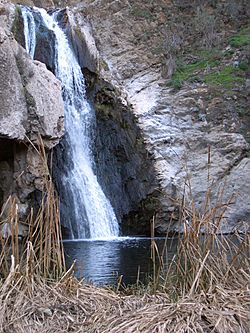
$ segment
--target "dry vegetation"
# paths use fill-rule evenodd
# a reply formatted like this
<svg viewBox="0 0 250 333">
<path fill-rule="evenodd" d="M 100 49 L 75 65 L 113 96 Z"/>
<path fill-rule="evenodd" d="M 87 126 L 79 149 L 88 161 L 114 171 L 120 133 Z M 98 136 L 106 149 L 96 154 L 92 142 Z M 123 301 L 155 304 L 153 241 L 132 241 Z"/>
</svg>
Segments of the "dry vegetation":
<svg viewBox="0 0 250 333">
<path fill-rule="evenodd" d="M 141 332 L 149 333 L 158 332 L 180 332 L 248 333 L 250 329 L 250 275 L 249 252 L 249 234 L 236 235 L 234 241 L 216 235 L 227 205 L 220 205 L 210 208 L 207 200 L 203 215 L 197 213 L 194 209 L 183 209 L 182 221 L 191 221 L 180 242 L 178 252 L 167 269 L 163 265 L 155 266 L 153 279 L 148 285 L 132 287 L 118 291 L 95 287 L 79 281 L 73 275 L 73 267 L 67 272 L 65 268 L 59 223 L 58 205 L 51 180 L 49 176 L 45 180 L 46 192 L 40 209 L 35 218 L 32 213 L 28 220 L 29 230 L 28 235 L 21 244 L 17 232 L 18 217 L 15 202 L 10 198 L 9 213 L 3 222 L 9 224 L 10 236 L 6 238 L 1 237 L 0 268 L 1 272 L 0 289 L 0 332 L 10 333 L 35 332 L 43 333 L 78 332 L 128 333 Z M 152 242 L 152 256 L 155 262 L 162 257 L 154 242 Z M 47 165 L 44 149 L 39 152 Z M 201 238 L 201 230 L 210 232 Z"/>
</svg>

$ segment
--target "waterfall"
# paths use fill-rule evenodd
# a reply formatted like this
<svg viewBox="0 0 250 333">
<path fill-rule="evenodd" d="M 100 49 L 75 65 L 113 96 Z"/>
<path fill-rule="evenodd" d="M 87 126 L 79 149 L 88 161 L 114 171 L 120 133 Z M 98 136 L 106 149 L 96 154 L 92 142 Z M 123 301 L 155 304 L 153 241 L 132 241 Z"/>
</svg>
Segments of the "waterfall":
<svg viewBox="0 0 250 333">
<path fill-rule="evenodd" d="M 33 58 L 34 58 L 36 42 L 36 35 L 35 28 L 36 30 L 35 22 L 32 11 L 30 8 L 22 7 L 22 13 L 24 24 L 25 47 L 30 56 Z"/>
<path fill-rule="evenodd" d="M 95 112 L 88 102 L 86 97 L 84 77 L 75 55 L 70 46 L 66 35 L 57 22 L 57 11 L 50 15 L 43 9 L 37 8 L 30 9 L 22 6 L 22 12 L 24 23 L 24 29 L 26 44 L 26 48 L 32 57 L 34 54 L 33 45 L 36 45 L 36 33 L 33 26 L 39 19 L 46 28 L 54 33 L 55 39 L 55 75 L 61 81 L 62 87 L 62 93 L 65 109 L 65 120 L 66 138 L 69 148 L 66 164 L 70 166 L 66 173 L 62 175 L 62 182 L 68 196 L 66 200 L 70 201 L 70 205 L 73 210 L 73 217 L 74 221 L 71 221 L 71 230 L 73 230 L 72 224 L 75 223 L 77 232 L 71 232 L 71 238 L 107 238 L 118 236 L 119 232 L 118 223 L 113 209 L 108 199 L 105 195 L 100 185 L 94 172 L 95 165 L 92 150 L 92 143 L 93 131 L 95 127 Z M 35 29 L 39 29 L 40 23 Z"/>
</svg>

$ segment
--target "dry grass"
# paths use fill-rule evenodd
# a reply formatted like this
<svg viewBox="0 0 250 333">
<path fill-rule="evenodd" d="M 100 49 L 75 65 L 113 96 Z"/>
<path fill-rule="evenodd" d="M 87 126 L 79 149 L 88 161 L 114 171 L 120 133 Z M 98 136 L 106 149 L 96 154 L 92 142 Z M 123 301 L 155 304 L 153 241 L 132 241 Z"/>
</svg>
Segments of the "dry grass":
<svg viewBox="0 0 250 333">
<path fill-rule="evenodd" d="M 179 242 L 178 251 L 167 270 L 154 240 L 152 244 L 152 257 L 154 261 L 154 275 L 151 282 L 146 286 L 130 288 L 120 293 L 79 282 L 73 275 L 73 267 L 66 273 L 61 239 L 58 203 L 50 176 L 47 171 L 44 183 L 45 192 L 40 210 L 35 217 L 32 211 L 27 223 L 29 231 L 24 243 L 18 241 L 18 216 L 15 200 L 9 199 L 9 213 L 3 222 L 9 224 L 10 235 L 7 239 L 0 236 L 1 247 L 0 258 L 0 332 L 9 333 L 27 333 L 31 332 L 48 333 L 74 332 L 103 333 L 132 333 L 136 332 L 151 333 L 171 332 L 186 333 L 250 333 L 250 275 L 249 252 L 249 234 L 238 235 L 235 241 L 216 235 L 227 205 L 217 205 L 211 208 L 207 197 L 203 214 L 198 213 L 192 204 L 191 209 L 183 208 L 181 221 L 190 222 Z M 43 159 L 45 168 L 47 164 L 45 151 L 42 146 L 38 152 Z M 156 263 L 157 257 L 162 264 L 158 267 Z M 201 238 L 201 230 L 208 231 Z"/>
<path fill-rule="evenodd" d="M 47 279 L 58 279 L 65 271 L 65 266 L 64 253 L 61 240 L 62 239 L 60 225 L 59 204 L 50 175 L 44 146 L 40 138 L 39 148 L 32 146 L 41 160 L 44 169 L 43 172 L 43 195 L 39 210 L 36 214 L 31 210 L 30 214 L 25 222 L 19 220 L 18 206 L 15 197 L 9 197 L 0 214 L 0 232 L 3 228 L 7 231 L 4 233 L 0 233 L 0 276 L 6 278 L 9 274 L 11 262 L 10 260 L 11 254 L 15 261 L 15 265 L 19 265 L 21 270 L 30 271 L 30 274 L 36 274 Z M 20 223 L 26 227 L 27 232 L 22 241 L 19 236 L 19 225 Z"/>
<path fill-rule="evenodd" d="M 147 333 L 160 332 L 199 332 L 248 333 L 250 318 L 249 291 L 247 287 L 225 289 L 224 285 L 219 285 L 210 293 L 195 293 L 191 295 L 187 295 L 176 302 L 172 302 L 166 293 L 146 294 L 139 296 L 134 295 L 126 296 L 119 295 L 114 292 L 81 283 L 71 276 L 66 277 L 57 283 L 48 283 L 39 279 L 21 274 L 18 269 L 14 269 L 0 287 L 0 332 L 26 332 L 37 332 L 41 333 L 58 332 L 95 332 L 116 333 L 143 332 Z"/>
</svg>

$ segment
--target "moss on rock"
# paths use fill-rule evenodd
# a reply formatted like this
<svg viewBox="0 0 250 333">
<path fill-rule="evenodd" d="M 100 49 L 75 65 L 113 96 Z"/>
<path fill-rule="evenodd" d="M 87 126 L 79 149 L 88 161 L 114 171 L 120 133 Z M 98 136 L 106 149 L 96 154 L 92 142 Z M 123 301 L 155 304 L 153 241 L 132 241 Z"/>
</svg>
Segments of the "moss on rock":
<svg viewBox="0 0 250 333">
<path fill-rule="evenodd" d="M 18 5 L 16 5 L 15 10 L 15 17 L 11 30 L 14 36 L 18 43 L 24 47 L 26 47 L 25 46 L 24 27 L 22 15 L 20 6 Z"/>
</svg>

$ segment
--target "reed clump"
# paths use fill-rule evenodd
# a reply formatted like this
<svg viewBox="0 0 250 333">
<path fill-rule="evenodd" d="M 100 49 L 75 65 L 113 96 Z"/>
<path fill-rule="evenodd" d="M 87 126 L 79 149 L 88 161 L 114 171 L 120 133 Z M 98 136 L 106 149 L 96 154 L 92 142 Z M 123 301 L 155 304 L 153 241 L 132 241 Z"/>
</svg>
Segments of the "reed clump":
<svg viewBox="0 0 250 333">
<path fill-rule="evenodd" d="M 40 139 L 38 148 L 33 146 L 34 151 L 39 155 L 43 169 L 43 192 L 39 210 L 35 213 L 32 208 L 26 221 L 20 221 L 19 217 L 18 204 L 15 196 L 10 196 L 4 205 L 0 217 L 0 276 L 5 279 L 9 276 L 9 272 L 14 269 L 26 274 L 44 278 L 45 279 L 58 279 L 65 271 L 65 266 L 64 253 L 61 240 L 62 240 L 60 224 L 59 204 L 48 168 L 47 158 L 43 143 Z M 20 236 L 20 224 L 25 230 L 24 234 Z"/>
<path fill-rule="evenodd" d="M 14 198 L 8 198 L 9 215 L 1 223 L 8 224 L 10 232 L 7 238 L 0 235 L 1 248 L 0 259 L 0 332 L 9 333 L 37 332 L 42 333 L 84 332 L 121 333 L 137 332 L 150 333 L 192 333 L 246 333 L 250 332 L 250 274 L 249 251 L 249 233 L 237 234 L 232 238 L 221 236 L 218 231 L 228 205 L 217 204 L 211 207 L 207 197 L 204 210 L 202 214 L 197 211 L 194 204 L 187 206 L 184 202 L 181 207 L 182 212 L 180 222 L 183 226 L 184 232 L 180 237 L 177 253 L 166 268 L 163 255 L 152 240 L 152 254 L 154 269 L 152 280 L 146 285 L 130 287 L 121 291 L 97 287 L 76 279 L 73 274 L 73 266 L 66 272 L 61 238 L 58 202 L 49 173 L 45 172 L 44 184 L 45 190 L 41 206 L 37 214 L 31 213 L 27 221 L 28 233 L 21 243 L 18 237 L 18 209 Z M 43 158 L 45 167 L 47 167 L 46 155 L 42 145 L 38 152 Z"/>
<path fill-rule="evenodd" d="M 211 208 L 206 207 L 205 211 L 202 213 L 196 209 L 194 203 L 191 205 L 191 209 L 184 205 L 182 206 L 181 221 L 184 230 L 183 234 L 179 235 L 177 252 L 166 269 L 164 265 L 164 254 L 158 252 L 153 256 L 159 259 L 158 271 L 155 271 L 154 284 L 154 289 L 160 289 L 177 299 L 187 295 L 191 296 L 197 294 L 203 293 L 207 295 L 216 293 L 218 286 L 226 290 L 230 289 L 239 290 L 249 286 L 250 278 L 250 246 L 249 228 L 243 233 L 236 232 L 230 235 L 225 235 L 220 232 L 222 223 L 224 223 L 224 216 L 229 204 L 219 204 L 218 203 Z"/>
</svg>

